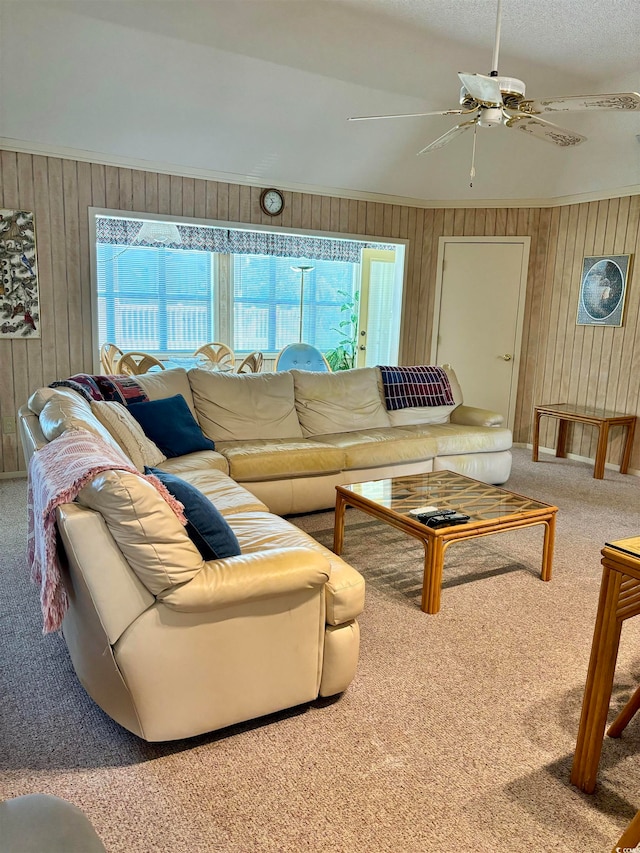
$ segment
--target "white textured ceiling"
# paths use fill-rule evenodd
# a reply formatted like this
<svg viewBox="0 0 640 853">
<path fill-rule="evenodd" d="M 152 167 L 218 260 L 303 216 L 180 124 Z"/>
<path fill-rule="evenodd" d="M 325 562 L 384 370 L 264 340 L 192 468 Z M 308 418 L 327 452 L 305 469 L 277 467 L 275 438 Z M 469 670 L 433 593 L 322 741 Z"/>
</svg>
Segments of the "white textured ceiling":
<svg viewBox="0 0 640 853">
<path fill-rule="evenodd" d="M 460 87 L 456 71 L 490 71 L 497 8 L 494 0 L 100 0 L 0 0 L 0 136 L 43 147 L 79 149 L 114 158 L 128 158 L 265 185 L 416 199 L 423 202 L 537 199 L 620 190 L 640 185 L 640 113 L 566 114 L 560 124 L 585 134 L 589 141 L 574 149 L 562 149 L 504 128 L 478 131 L 476 181 L 469 187 L 472 134 L 463 135 L 441 150 L 417 157 L 416 152 L 456 123 L 455 117 L 443 117 L 352 123 L 345 120 L 350 115 L 455 108 Z M 531 97 L 640 90 L 640 3 L 623 0 L 504 0 L 499 73 L 524 79 Z"/>
</svg>

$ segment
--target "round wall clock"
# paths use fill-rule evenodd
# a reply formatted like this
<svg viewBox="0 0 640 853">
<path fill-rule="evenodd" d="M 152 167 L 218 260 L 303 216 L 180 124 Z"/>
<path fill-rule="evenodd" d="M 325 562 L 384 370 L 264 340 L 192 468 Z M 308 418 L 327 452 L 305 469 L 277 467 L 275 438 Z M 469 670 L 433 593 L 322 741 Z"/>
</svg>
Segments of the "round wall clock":
<svg viewBox="0 0 640 853">
<path fill-rule="evenodd" d="M 284 207 L 284 198 L 282 192 L 274 188 L 268 188 L 263 190 L 260 197 L 260 206 L 263 212 L 270 216 L 275 216 L 280 214 Z"/>
</svg>

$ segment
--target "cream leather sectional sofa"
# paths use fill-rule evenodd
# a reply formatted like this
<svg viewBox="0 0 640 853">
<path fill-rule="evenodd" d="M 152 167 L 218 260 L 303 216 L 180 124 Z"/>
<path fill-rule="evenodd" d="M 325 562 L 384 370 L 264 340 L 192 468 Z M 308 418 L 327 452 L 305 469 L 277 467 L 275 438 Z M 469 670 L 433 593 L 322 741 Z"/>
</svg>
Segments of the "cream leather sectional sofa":
<svg viewBox="0 0 640 853">
<path fill-rule="evenodd" d="M 354 677 L 359 653 L 358 617 L 364 605 L 364 581 L 359 572 L 280 516 L 334 506 L 337 483 L 449 468 L 489 482 L 503 482 L 509 476 L 511 437 L 497 414 L 464 406 L 455 374 L 447 368 L 454 396 L 454 406 L 386 412 L 378 370 L 367 368 L 330 374 L 292 372 L 239 375 L 177 369 L 136 377 L 151 401 L 182 394 L 205 435 L 214 440 L 216 448 L 162 460 L 156 467 L 181 477 L 205 494 L 224 515 L 241 546 L 241 555 L 205 562 L 165 501 L 144 478 L 124 471 L 104 471 L 81 491 L 76 501 L 57 508 L 57 523 L 69 566 L 65 581 L 70 599 L 62 630 L 77 674 L 92 698 L 117 722 L 149 742 L 189 737 L 344 691 Z M 74 390 L 62 387 L 38 389 L 19 413 L 20 431 L 26 458 L 69 429 L 85 429 L 121 449 L 127 448 L 96 414 L 96 408 Z"/>
<path fill-rule="evenodd" d="M 504 483 L 510 475 L 512 436 L 498 413 L 463 405 L 463 395 L 452 367 L 445 366 L 455 402 L 449 406 L 407 408 L 396 411 L 386 411 L 380 371 L 373 367 L 333 373 L 320 373 L 295 370 L 279 373 L 238 375 L 195 370 L 175 380 L 171 393 L 183 393 L 204 433 L 215 442 L 221 468 L 267 504 L 272 512 L 283 515 L 334 507 L 336 484 L 448 469 L 492 484 Z M 151 398 L 156 394 L 168 395 L 168 372 L 143 376 L 141 383 Z"/>
</svg>

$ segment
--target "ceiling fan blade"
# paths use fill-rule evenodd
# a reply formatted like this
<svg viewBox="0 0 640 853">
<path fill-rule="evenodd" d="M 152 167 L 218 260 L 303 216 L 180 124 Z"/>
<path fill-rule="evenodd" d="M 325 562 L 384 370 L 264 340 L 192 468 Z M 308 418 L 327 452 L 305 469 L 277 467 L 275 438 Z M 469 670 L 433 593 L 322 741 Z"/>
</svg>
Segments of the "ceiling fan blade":
<svg viewBox="0 0 640 853">
<path fill-rule="evenodd" d="M 517 114 L 510 117 L 506 122 L 506 126 L 518 129 L 536 138 L 553 143 L 562 147 L 569 147 L 577 145 L 586 140 L 586 137 L 573 131 L 567 130 L 536 116 L 530 116 Z"/>
<path fill-rule="evenodd" d="M 381 119 L 398 118 L 413 117 L 434 116 L 463 115 L 475 112 L 475 109 L 470 110 L 452 109 L 453 110 L 425 112 L 424 113 L 404 114 L 376 115 L 350 117 L 346 120 L 353 121 L 374 120 Z"/>
<path fill-rule="evenodd" d="M 466 90 L 479 102 L 491 106 L 503 105 L 502 96 L 497 78 L 479 74 L 471 73 L 459 72 L 458 76 Z"/>
<path fill-rule="evenodd" d="M 472 126 L 476 124 L 477 120 L 475 119 L 455 126 L 417 153 L 418 155 L 441 148 L 453 139 L 470 128 Z"/>
<path fill-rule="evenodd" d="M 590 110 L 618 110 L 627 111 L 640 110 L 640 94 L 633 92 L 628 93 L 600 94 L 576 96 L 561 96 L 550 98 L 525 100 L 519 105 L 519 109 L 530 114 L 538 114 L 542 112 L 556 112 Z"/>
</svg>

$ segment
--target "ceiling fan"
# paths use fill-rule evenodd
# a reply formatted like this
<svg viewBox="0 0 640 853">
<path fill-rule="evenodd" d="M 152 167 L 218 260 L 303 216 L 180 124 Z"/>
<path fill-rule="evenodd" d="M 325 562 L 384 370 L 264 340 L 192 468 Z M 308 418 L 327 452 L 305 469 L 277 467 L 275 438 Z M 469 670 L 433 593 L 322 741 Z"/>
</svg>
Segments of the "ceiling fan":
<svg viewBox="0 0 640 853">
<path fill-rule="evenodd" d="M 458 73 L 462 86 L 460 94 L 460 109 L 409 114 L 362 116 L 350 117 L 350 121 L 428 116 L 442 116 L 453 115 L 469 117 L 423 148 L 418 155 L 441 148 L 455 138 L 473 127 L 489 128 L 501 125 L 519 130 L 539 139 L 564 147 L 575 146 L 585 141 L 586 137 L 574 131 L 568 130 L 540 117 L 540 113 L 553 113 L 586 110 L 640 110 L 640 95 L 634 92 L 626 93 L 583 95 L 533 99 L 525 99 L 525 82 L 515 78 L 499 76 L 497 69 L 500 39 L 502 0 L 498 0 L 495 43 L 492 61 L 492 69 L 488 75 L 464 72 Z"/>
</svg>

